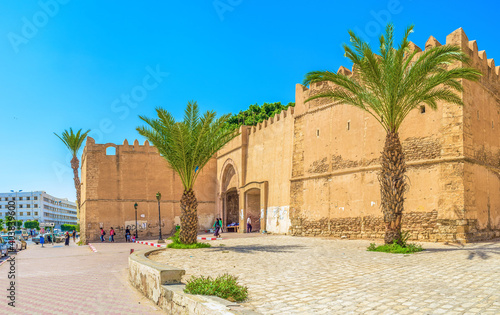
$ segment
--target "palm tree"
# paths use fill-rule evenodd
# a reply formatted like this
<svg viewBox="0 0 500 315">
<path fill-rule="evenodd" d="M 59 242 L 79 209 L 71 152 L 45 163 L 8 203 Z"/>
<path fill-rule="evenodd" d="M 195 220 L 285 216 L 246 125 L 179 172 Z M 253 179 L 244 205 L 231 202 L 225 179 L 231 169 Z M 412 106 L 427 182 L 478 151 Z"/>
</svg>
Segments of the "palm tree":
<svg viewBox="0 0 500 315">
<path fill-rule="evenodd" d="M 74 176 L 74 183 L 76 191 L 77 200 L 77 204 L 78 210 L 80 209 L 81 195 L 81 187 L 78 170 L 79 168 L 79 161 L 77 157 L 77 154 L 85 139 L 87 135 L 90 131 L 90 129 L 83 133 L 82 134 L 82 129 L 78 130 L 75 134 L 70 127 L 69 132 L 65 130 L 60 137 L 57 133 L 54 133 L 66 146 L 72 154 L 71 166 L 73 170 Z"/>
<path fill-rule="evenodd" d="M 380 36 L 380 54 L 375 54 L 369 45 L 353 32 L 349 31 L 351 46 L 344 44 L 345 55 L 353 64 L 353 75 L 347 75 L 325 71 L 313 71 L 305 75 L 304 85 L 325 81 L 334 82 L 334 88 L 312 96 L 305 102 L 320 98 L 329 98 L 337 104 L 345 104 L 357 107 L 365 111 L 375 118 L 386 131 L 385 145 L 383 149 L 379 177 L 381 196 L 381 206 L 386 227 L 385 243 L 399 242 L 401 238 L 401 222 L 404 205 L 405 192 L 407 188 L 405 157 L 399 137 L 398 131 L 408 113 L 424 103 L 435 111 L 439 101 L 463 105 L 462 99 L 455 92 L 463 91 L 461 79 L 477 81 L 482 73 L 474 69 L 460 66 L 469 62 L 468 58 L 459 47 L 448 45 L 430 48 L 421 53 L 412 49 L 408 37 L 413 30 L 413 25 L 407 28 L 399 47 L 394 47 L 394 28 L 392 24 L 387 24 L 385 35 Z"/>
<path fill-rule="evenodd" d="M 196 102 L 188 102 L 185 112 L 183 121 L 177 122 L 169 112 L 161 108 L 156 109 L 158 119 L 151 119 L 143 116 L 139 116 L 148 126 L 137 127 L 137 131 L 151 142 L 158 150 L 161 156 L 166 159 L 170 166 L 180 176 L 184 189 L 181 201 L 181 220 L 180 241 L 185 244 L 191 244 L 196 243 L 198 230 L 197 201 L 193 188 L 195 181 L 201 170 L 205 166 L 218 150 L 235 137 L 237 133 L 228 128 L 227 122 L 230 116 L 226 114 L 216 119 L 216 112 L 208 111 L 201 117 Z"/>
</svg>

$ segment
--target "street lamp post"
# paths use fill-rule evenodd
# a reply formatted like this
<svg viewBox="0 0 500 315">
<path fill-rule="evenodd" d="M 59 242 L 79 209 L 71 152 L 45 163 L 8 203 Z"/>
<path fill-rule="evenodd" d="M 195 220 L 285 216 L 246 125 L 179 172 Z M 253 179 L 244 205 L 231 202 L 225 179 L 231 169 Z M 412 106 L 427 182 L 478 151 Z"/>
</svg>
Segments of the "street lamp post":
<svg viewBox="0 0 500 315">
<path fill-rule="evenodd" d="M 162 238 L 161 225 L 161 220 L 160 207 L 161 193 L 157 191 L 156 198 L 158 202 L 159 220 L 159 238 L 158 242 L 161 243 L 165 242 L 164 241 Z"/>
<path fill-rule="evenodd" d="M 136 203 L 134 204 L 135 212 L 135 227 L 136 231 L 135 235 L 136 241 L 138 237 L 137 230 L 137 210 L 138 204 Z"/>
</svg>

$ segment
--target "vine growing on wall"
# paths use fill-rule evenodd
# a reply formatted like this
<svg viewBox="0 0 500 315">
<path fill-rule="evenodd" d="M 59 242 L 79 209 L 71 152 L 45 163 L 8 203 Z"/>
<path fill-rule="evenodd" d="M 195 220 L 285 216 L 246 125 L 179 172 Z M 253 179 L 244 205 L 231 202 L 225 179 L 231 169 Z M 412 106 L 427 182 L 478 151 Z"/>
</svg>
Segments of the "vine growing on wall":
<svg viewBox="0 0 500 315">
<path fill-rule="evenodd" d="M 258 124 L 284 110 L 286 110 L 290 107 L 294 107 L 296 103 L 291 102 L 284 106 L 281 102 L 276 102 L 274 103 L 264 103 L 261 105 L 256 104 L 250 105 L 248 109 L 244 111 L 241 111 L 237 114 L 232 115 L 228 120 L 227 124 L 231 129 L 235 129 L 242 125 L 253 126 Z"/>
</svg>

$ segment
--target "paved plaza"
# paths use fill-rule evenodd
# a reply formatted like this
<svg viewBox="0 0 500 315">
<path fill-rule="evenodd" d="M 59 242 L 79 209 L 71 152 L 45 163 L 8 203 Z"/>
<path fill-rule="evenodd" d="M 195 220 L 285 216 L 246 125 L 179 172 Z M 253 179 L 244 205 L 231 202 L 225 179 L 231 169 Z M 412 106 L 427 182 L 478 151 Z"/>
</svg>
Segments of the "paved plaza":
<svg viewBox="0 0 500 315">
<path fill-rule="evenodd" d="M 225 235 L 231 239 L 210 242 L 216 247 L 206 249 L 186 250 L 168 249 L 149 258 L 186 269 L 185 281 L 192 275 L 216 275 L 229 273 L 240 277 L 240 282 L 249 287 L 249 300 L 244 305 L 264 314 L 500 314 L 500 242 L 469 244 L 465 246 L 423 243 L 426 251 L 416 254 L 406 255 L 369 252 L 365 250 L 371 241 L 326 239 L 283 236 L 260 236 L 256 233 L 248 237 Z"/>
<path fill-rule="evenodd" d="M 500 314 L 500 242 L 469 244 L 465 246 L 424 243 L 425 252 L 409 255 L 402 255 L 368 252 L 364 250 L 370 241 L 311 238 L 225 233 L 222 241 L 212 241 L 213 248 L 190 250 L 167 249 L 149 258 L 186 269 L 185 281 L 192 275 L 218 275 L 226 272 L 239 276 L 241 283 L 249 287 L 249 299 L 244 305 L 262 314 Z M 158 314 L 162 313 L 153 303 L 146 299 L 128 283 L 127 274 L 129 249 L 153 249 L 149 246 L 127 243 L 95 243 L 96 252 L 92 252 L 88 246 L 77 246 L 72 242 L 68 248 L 60 244 L 43 247 L 33 245 L 16 255 L 16 309 L 8 307 L 6 295 L 0 298 L 0 314 Z M 6 290 L 9 286 L 7 275 L 10 264 L 4 263 L 0 268 L 0 286 Z"/>
<path fill-rule="evenodd" d="M 43 248 L 39 245 L 28 245 L 29 248 L 15 255 L 16 281 L 15 285 L 16 299 L 15 308 L 8 306 L 5 292 L 9 287 L 8 271 L 10 266 L 8 262 L 0 266 L 0 289 L 4 292 L 0 298 L 0 314 L 162 314 L 155 305 L 145 298 L 128 283 L 127 267 L 130 249 L 144 249 L 143 245 L 129 243 L 113 244 L 95 244 L 98 252 L 94 253 L 86 246 L 77 246 L 71 241 L 70 246 L 66 248 L 63 244 L 47 245 Z"/>
</svg>

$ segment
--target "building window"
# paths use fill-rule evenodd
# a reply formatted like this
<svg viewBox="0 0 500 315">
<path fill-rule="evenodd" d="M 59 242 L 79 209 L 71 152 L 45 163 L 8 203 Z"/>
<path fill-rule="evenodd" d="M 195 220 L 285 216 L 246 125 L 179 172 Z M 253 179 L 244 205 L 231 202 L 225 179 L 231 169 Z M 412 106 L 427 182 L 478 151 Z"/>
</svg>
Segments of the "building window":
<svg viewBox="0 0 500 315">
<path fill-rule="evenodd" d="M 30 197 L 27 197 L 27 200 L 30 200 Z"/>
<path fill-rule="evenodd" d="M 34 208 L 38 208 L 38 204 L 34 204 Z"/>
<path fill-rule="evenodd" d="M 16 197 L 12 197 L 12 201 L 15 201 L 16 199 Z"/>
<path fill-rule="evenodd" d="M 2 207 L 2 205 L 0 205 L 0 210 Z"/>
<path fill-rule="evenodd" d="M 30 216 L 32 214 L 29 212 L 27 212 L 27 216 Z"/>
<path fill-rule="evenodd" d="M 23 205 L 21 204 L 20 203 L 19 208 L 23 208 Z"/>
<path fill-rule="evenodd" d="M 23 197 L 19 197 L 19 200 L 23 200 Z"/>
<path fill-rule="evenodd" d="M 424 114 L 426 109 L 425 110 L 425 105 L 421 105 L 423 106 L 420 106 L 420 113 L 423 114 Z"/>
<path fill-rule="evenodd" d="M 347 124 L 347 130 L 350 130 L 350 121 L 348 121 Z"/>
<path fill-rule="evenodd" d="M 317 129 L 316 134 L 316 135 L 318 138 L 320 133 L 319 129 Z"/>
<path fill-rule="evenodd" d="M 32 206 L 29 204 L 27 204 L 27 208 L 30 208 Z"/>
<path fill-rule="evenodd" d="M 36 196 L 34 196 L 34 200 L 38 200 L 38 197 Z"/>
<path fill-rule="evenodd" d="M 34 215 L 37 216 L 38 216 L 38 212 L 34 212 Z"/>
<path fill-rule="evenodd" d="M 22 216 L 23 216 L 23 212 L 20 212 L 19 215 Z"/>
</svg>

